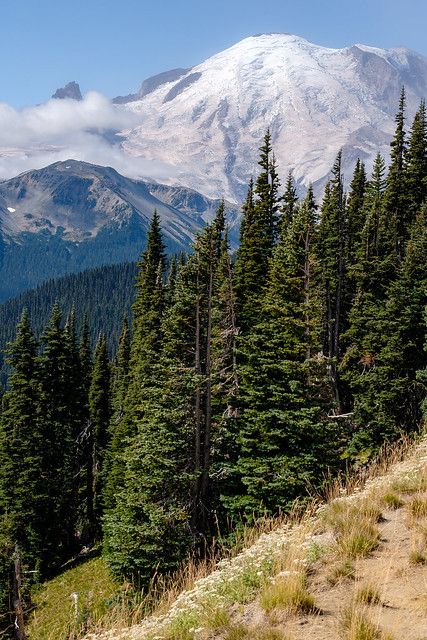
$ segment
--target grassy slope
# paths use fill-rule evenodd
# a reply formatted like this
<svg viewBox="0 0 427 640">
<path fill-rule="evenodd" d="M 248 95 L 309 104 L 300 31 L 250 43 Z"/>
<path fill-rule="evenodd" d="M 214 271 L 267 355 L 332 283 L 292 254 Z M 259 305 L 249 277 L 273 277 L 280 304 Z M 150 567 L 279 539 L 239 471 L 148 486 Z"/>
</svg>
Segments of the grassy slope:
<svg viewBox="0 0 427 640">
<path fill-rule="evenodd" d="M 328 503 L 312 510 L 299 520 L 267 523 L 264 531 L 258 531 L 243 544 L 243 550 L 234 557 L 220 562 L 216 567 L 188 567 L 169 593 L 165 594 L 153 615 L 143 619 L 141 605 L 130 611 L 126 607 L 106 608 L 106 602 L 117 589 L 109 578 L 101 559 L 97 559 L 70 571 L 46 585 L 35 600 L 48 603 L 34 614 L 30 629 L 30 640 L 63 640 L 82 637 L 81 633 L 67 634 L 67 624 L 72 627 L 74 612 L 70 593 L 80 592 L 79 615 L 83 615 L 85 604 L 90 602 L 92 625 L 86 638 L 117 640 L 314 640 L 420 640 L 427 638 L 425 615 L 427 608 L 426 567 L 427 563 L 427 437 L 415 447 L 406 452 L 401 463 L 402 451 L 392 450 L 384 463 L 373 468 L 369 478 L 354 478 L 333 488 Z"/>
<path fill-rule="evenodd" d="M 34 595 L 33 599 L 37 607 L 30 620 L 27 631 L 29 640 L 60 640 L 81 636 L 89 622 L 95 622 L 105 614 L 109 604 L 118 591 L 118 585 L 113 582 L 102 559 L 95 558 L 67 571 L 42 585 Z M 77 603 L 73 594 L 77 594 Z"/>
</svg>

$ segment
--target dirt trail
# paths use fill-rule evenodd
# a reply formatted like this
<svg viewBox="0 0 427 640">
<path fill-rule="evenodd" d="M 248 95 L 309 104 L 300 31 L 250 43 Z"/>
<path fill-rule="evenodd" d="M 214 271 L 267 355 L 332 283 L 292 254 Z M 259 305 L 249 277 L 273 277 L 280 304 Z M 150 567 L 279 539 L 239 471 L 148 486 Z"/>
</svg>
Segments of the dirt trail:
<svg viewBox="0 0 427 640">
<path fill-rule="evenodd" d="M 257 598 L 245 605 L 231 606 L 232 625 L 242 624 L 250 628 L 254 625 L 264 625 L 284 632 L 289 640 L 344 640 L 340 620 L 343 610 L 351 604 L 355 591 L 360 585 L 368 583 L 376 586 L 381 595 L 381 604 L 366 607 L 368 617 L 371 621 L 380 625 L 382 631 L 389 633 L 392 640 L 427 640 L 427 564 L 410 564 L 410 554 L 415 548 L 413 527 L 408 519 L 408 511 L 405 504 L 397 509 L 382 510 L 383 518 L 379 524 L 381 544 L 368 556 L 356 561 L 354 579 L 345 579 L 332 586 L 328 580 L 333 560 L 327 556 L 332 534 L 320 526 L 318 518 L 309 519 L 309 525 L 292 527 L 288 525 L 269 534 L 265 534 L 251 547 L 232 560 L 224 563 L 209 576 L 195 583 L 193 589 L 180 595 L 167 615 L 148 618 L 139 625 L 123 630 L 112 630 L 100 635 L 91 635 L 87 638 L 118 640 L 144 640 L 149 637 L 162 638 L 164 631 L 176 617 L 187 611 L 203 608 L 206 598 L 214 599 L 219 589 L 232 580 L 250 563 L 259 562 L 260 566 L 266 557 L 273 557 L 292 545 L 296 548 L 316 543 L 326 552 L 313 566 L 309 581 L 309 589 L 321 614 L 290 616 L 279 610 L 267 615 L 262 609 Z M 386 474 L 375 477 L 350 495 L 339 498 L 349 503 L 371 498 L 384 491 L 395 481 L 411 477 L 427 476 L 427 438 L 425 436 L 404 461 L 393 465 Z M 211 640 L 223 640 L 229 632 L 225 629 L 202 636 Z M 402 494 L 405 503 L 413 497 Z"/>
<path fill-rule="evenodd" d="M 345 580 L 333 587 L 329 585 L 327 580 L 328 566 L 324 567 L 312 578 L 311 591 L 315 597 L 317 606 L 323 611 L 321 616 L 306 616 L 287 621 L 285 628 L 294 640 L 341 640 L 342 636 L 339 627 L 339 620 L 343 610 L 350 605 L 355 589 L 362 584 L 373 584 L 380 590 L 382 601 L 381 605 L 367 607 L 370 619 L 391 635 L 397 640 L 427 640 L 427 566 L 409 564 L 410 554 L 414 547 L 414 534 L 406 525 L 407 516 L 404 508 L 384 511 L 384 521 L 380 523 L 381 543 L 377 550 L 369 557 L 358 560 L 356 564 L 356 581 Z"/>
</svg>

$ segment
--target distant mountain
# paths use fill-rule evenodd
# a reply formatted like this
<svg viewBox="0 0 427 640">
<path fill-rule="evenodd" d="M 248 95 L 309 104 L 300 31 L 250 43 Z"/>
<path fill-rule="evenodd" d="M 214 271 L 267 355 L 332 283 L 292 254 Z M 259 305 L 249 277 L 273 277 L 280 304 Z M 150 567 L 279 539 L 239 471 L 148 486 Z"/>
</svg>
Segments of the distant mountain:
<svg viewBox="0 0 427 640">
<path fill-rule="evenodd" d="M 110 167 L 102 167 L 72 160 L 53 164 L 43 169 L 26 172 L 15 178 L 0 183 L 0 300 L 4 300 L 49 278 L 101 265 L 136 260 L 144 247 L 149 226 L 154 209 L 158 211 L 168 251 L 172 253 L 190 249 L 195 233 L 212 217 L 219 203 L 187 189 L 173 189 L 126 178 Z M 229 204 L 228 209 L 231 220 L 238 224 L 238 209 Z M 231 236 L 235 238 L 238 229 L 234 225 Z"/>
<path fill-rule="evenodd" d="M 140 125 L 123 132 L 122 148 L 127 154 L 167 163 L 178 169 L 170 181 L 193 188 L 210 197 L 223 196 L 231 200 L 240 200 L 244 195 L 249 178 L 257 172 L 257 148 L 266 129 L 270 127 L 279 168 L 283 177 L 290 168 L 302 188 L 312 182 L 320 191 L 339 148 L 343 148 L 344 170 L 348 178 L 358 157 L 370 164 L 378 150 L 387 156 L 402 84 L 406 87 L 409 120 L 418 106 L 421 98 L 427 97 L 427 58 L 405 48 L 381 49 L 360 44 L 341 49 L 333 49 L 317 45 L 295 35 L 274 33 L 249 37 L 181 74 L 163 74 L 147 81 L 150 90 L 133 95 L 130 101 L 119 104 L 118 108 L 131 111 L 140 121 Z"/>
<path fill-rule="evenodd" d="M 56 90 L 56 91 L 52 96 L 52 98 L 57 99 L 73 99 L 78 101 L 82 101 L 82 96 L 79 84 L 74 81 L 68 83 L 63 87 Z"/>
</svg>

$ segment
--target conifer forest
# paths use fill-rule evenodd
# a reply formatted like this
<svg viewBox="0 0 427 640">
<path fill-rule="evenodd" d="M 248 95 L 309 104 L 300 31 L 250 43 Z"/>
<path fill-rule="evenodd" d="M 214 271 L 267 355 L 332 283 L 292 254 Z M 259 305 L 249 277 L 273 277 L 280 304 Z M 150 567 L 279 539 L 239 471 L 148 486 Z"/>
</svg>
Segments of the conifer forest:
<svg viewBox="0 0 427 640">
<path fill-rule="evenodd" d="M 197 235 L 190 254 L 167 255 L 159 217 L 154 211 L 147 243 L 138 262 L 135 289 L 129 290 L 135 266 L 111 268 L 97 289 L 94 279 L 82 280 L 70 303 L 53 283 L 48 320 L 46 303 L 32 306 L 21 300 L 17 326 L 11 331 L 4 312 L 2 334 L 11 339 L 5 353 L 7 379 L 2 392 L 0 426 L 0 627 L 5 637 L 14 637 L 17 556 L 25 578 L 22 585 L 22 616 L 31 609 L 31 588 L 56 574 L 85 547 L 103 555 L 114 578 L 142 589 L 158 574 L 171 574 L 192 553 L 201 558 L 215 536 L 231 540 L 238 527 L 291 509 L 294 502 L 323 487 L 326 479 L 349 467 L 365 465 L 384 444 L 420 428 L 427 386 L 426 319 L 427 291 L 427 122 L 424 101 L 412 121 L 406 124 L 405 96 L 402 90 L 388 164 L 378 153 L 371 176 L 357 159 L 351 183 L 345 188 L 339 151 L 322 199 L 316 202 L 311 186 L 300 200 L 291 172 L 281 185 L 269 131 L 260 142 L 258 173 L 248 185 L 237 252 L 231 253 L 223 204 L 213 220 Z M 122 291 L 111 307 L 103 301 L 116 286 Z M 73 276 L 61 287 L 72 288 Z"/>
</svg>

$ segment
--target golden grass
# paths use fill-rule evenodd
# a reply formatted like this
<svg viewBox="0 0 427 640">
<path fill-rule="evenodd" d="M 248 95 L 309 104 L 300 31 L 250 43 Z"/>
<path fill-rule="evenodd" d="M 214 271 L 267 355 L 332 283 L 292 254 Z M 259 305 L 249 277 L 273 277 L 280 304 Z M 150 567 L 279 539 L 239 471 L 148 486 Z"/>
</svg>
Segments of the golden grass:
<svg viewBox="0 0 427 640">
<path fill-rule="evenodd" d="M 375 585 L 368 583 L 359 586 L 356 590 L 354 596 L 354 600 L 357 604 L 370 605 L 375 605 L 381 603 L 381 595 L 379 589 Z"/>
<path fill-rule="evenodd" d="M 395 510 L 400 508 L 404 505 L 404 501 L 396 492 L 389 490 L 384 493 L 380 498 L 381 504 L 386 508 Z"/>
<path fill-rule="evenodd" d="M 290 640 L 288 635 L 286 635 L 283 631 L 265 626 L 251 627 L 244 625 L 239 625 L 230 629 L 224 637 L 224 640 Z"/>
<path fill-rule="evenodd" d="M 346 558 L 351 558 L 355 559 L 369 555 L 379 544 L 379 531 L 377 527 L 369 522 L 360 522 L 359 525 L 343 533 L 337 540 L 337 547 L 338 553 Z"/>
<path fill-rule="evenodd" d="M 349 580 L 354 580 L 356 575 L 355 566 L 353 561 L 349 559 L 345 559 L 334 563 L 332 563 L 331 567 L 327 576 L 327 580 L 332 587 L 342 581 Z"/>
<path fill-rule="evenodd" d="M 310 594 L 307 588 L 307 577 L 304 572 L 294 571 L 293 573 L 289 572 L 289 575 L 278 577 L 274 582 L 263 589 L 260 596 L 260 603 L 262 608 L 268 613 L 275 609 L 280 609 L 285 610 L 292 614 L 305 613 L 312 613 L 318 611 L 315 604 L 315 600 L 312 594 Z"/>
<path fill-rule="evenodd" d="M 342 612 L 340 623 L 341 630 L 343 634 L 342 640 L 393 640 L 389 635 L 384 633 L 379 626 L 370 620 L 368 610 L 364 607 L 359 607 L 354 604 Z"/>
<path fill-rule="evenodd" d="M 427 517 L 427 497 L 423 496 L 416 496 L 409 502 L 407 506 L 408 512 L 413 519 L 419 519 Z"/>
<path fill-rule="evenodd" d="M 409 559 L 410 564 L 417 565 L 426 565 L 427 563 L 427 553 L 418 549 L 413 549 L 410 554 Z"/>
</svg>

